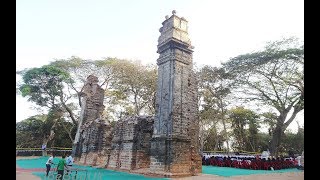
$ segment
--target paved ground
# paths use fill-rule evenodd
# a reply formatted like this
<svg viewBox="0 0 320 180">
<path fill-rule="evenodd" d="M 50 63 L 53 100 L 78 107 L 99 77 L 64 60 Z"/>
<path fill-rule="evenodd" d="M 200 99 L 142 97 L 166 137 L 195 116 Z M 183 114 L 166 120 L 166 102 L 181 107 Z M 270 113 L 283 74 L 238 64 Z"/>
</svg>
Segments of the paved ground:
<svg viewBox="0 0 320 180">
<path fill-rule="evenodd" d="M 282 173 L 262 174 L 258 174 L 242 176 L 238 176 L 226 177 L 210 175 L 206 174 L 202 174 L 199 176 L 190 177 L 182 178 L 174 178 L 174 180 L 304 180 L 304 172 L 290 172 L 288 173 Z"/>
<path fill-rule="evenodd" d="M 296 172 L 280 173 L 262 174 L 258 174 L 243 176 L 238 176 L 226 177 L 210 175 L 206 174 L 202 174 L 198 176 L 189 177 L 181 178 L 173 178 L 173 180 L 304 180 L 304 171 L 300 171 L 302 172 Z M 19 168 L 16 164 L 16 180 L 40 180 L 40 178 L 34 175 L 32 175 L 32 172 Z M 29 158 L 38 158 L 36 157 L 16 157 L 16 159 Z"/>
<path fill-rule="evenodd" d="M 28 171 L 22 169 L 17 166 L 16 167 L 16 180 L 40 180 L 42 179 L 32 174 L 32 172 Z"/>
</svg>

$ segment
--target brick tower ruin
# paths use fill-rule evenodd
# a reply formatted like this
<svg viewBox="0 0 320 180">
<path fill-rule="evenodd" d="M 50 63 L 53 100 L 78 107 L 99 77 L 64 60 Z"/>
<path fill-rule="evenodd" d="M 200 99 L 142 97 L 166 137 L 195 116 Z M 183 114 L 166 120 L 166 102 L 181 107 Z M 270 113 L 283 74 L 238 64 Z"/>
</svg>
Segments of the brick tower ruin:
<svg viewBox="0 0 320 180">
<path fill-rule="evenodd" d="M 167 177 L 189 176 L 198 174 L 202 172 L 201 159 L 199 141 L 199 124 L 197 100 L 197 87 L 195 77 L 193 70 L 192 58 L 193 48 L 190 40 L 188 36 L 188 21 L 182 17 L 175 16 L 175 11 L 172 11 L 173 15 L 165 20 L 162 24 L 163 25 L 159 30 L 161 34 L 158 40 L 158 49 L 157 51 L 160 55 L 157 61 L 158 69 L 158 75 L 156 103 L 156 113 L 154 123 L 154 129 L 151 141 L 150 158 L 150 173 Z"/>
<path fill-rule="evenodd" d="M 140 116 L 126 117 L 117 121 L 113 131 L 110 125 L 101 120 L 101 115 L 104 108 L 103 103 L 104 90 L 97 84 L 98 80 L 96 76 L 89 76 L 82 92 L 83 101 L 78 131 L 74 143 L 74 152 L 79 159 L 79 163 L 105 167 L 111 169 L 129 171 L 133 173 L 138 173 L 166 177 L 176 177 L 197 175 L 202 172 L 199 137 L 198 97 L 197 90 L 197 86 L 193 70 L 192 57 L 193 50 L 188 34 L 188 28 L 186 20 L 175 15 L 175 11 L 173 11 L 173 15 L 164 21 L 160 30 L 161 35 L 158 40 L 158 52 L 160 55 L 157 61 L 158 67 L 158 77 L 156 97 L 156 112 L 155 116 Z"/>
<path fill-rule="evenodd" d="M 87 80 L 81 91 L 82 102 L 81 108 L 80 119 L 75 139 L 73 146 L 73 155 L 81 164 L 97 166 L 105 167 L 109 161 L 111 145 L 112 133 L 112 129 L 110 124 L 102 118 L 102 114 L 104 109 L 105 108 L 103 104 L 104 96 L 104 90 L 98 84 L 98 77 L 91 75 L 87 77 Z"/>
</svg>

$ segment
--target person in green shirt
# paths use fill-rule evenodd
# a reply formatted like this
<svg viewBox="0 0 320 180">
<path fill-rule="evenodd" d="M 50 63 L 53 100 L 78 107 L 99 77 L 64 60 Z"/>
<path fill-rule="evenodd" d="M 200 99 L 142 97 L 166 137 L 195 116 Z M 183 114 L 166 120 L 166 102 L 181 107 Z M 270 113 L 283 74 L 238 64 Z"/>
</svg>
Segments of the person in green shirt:
<svg viewBox="0 0 320 180">
<path fill-rule="evenodd" d="M 67 168 L 65 157 L 65 155 L 62 155 L 62 158 L 59 162 L 57 166 L 58 176 L 60 180 L 63 179 L 64 171 L 65 166 Z M 60 174 L 60 178 L 59 176 Z"/>
</svg>

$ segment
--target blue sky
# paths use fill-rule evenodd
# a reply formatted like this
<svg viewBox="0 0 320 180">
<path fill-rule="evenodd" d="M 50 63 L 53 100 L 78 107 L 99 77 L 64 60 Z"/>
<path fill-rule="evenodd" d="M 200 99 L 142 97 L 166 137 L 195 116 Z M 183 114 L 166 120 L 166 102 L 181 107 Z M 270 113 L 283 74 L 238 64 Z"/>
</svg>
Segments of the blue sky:
<svg viewBox="0 0 320 180">
<path fill-rule="evenodd" d="M 159 29 L 166 15 L 170 16 L 173 9 L 177 10 L 177 15 L 185 17 L 189 22 L 189 34 L 192 43 L 195 47 L 193 57 L 194 62 L 198 64 L 208 64 L 216 66 L 231 57 L 261 49 L 267 41 L 277 40 L 284 37 L 296 36 L 302 40 L 304 39 L 304 0 L 299 0 L 187 0 L 16 0 L 16 70 L 33 67 L 39 67 L 56 59 L 78 56 L 87 59 L 98 59 L 104 57 L 114 57 L 140 60 L 145 63 L 155 63 L 158 56 L 156 52 L 157 40 L 160 34 Z M 33 105 L 17 94 L 17 122 L 37 113 L 29 108 Z M 17 81 L 21 80 L 17 76 Z"/>
</svg>

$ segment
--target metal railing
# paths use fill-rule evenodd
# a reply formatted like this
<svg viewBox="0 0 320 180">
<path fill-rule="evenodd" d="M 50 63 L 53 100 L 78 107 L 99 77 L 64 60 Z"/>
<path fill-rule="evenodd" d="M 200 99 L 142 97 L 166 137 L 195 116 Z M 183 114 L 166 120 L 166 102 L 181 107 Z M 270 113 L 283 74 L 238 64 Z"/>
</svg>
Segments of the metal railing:
<svg viewBox="0 0 320 180">
<path fill-rule="evenodd" d="M 16 152 L 24 152 L 39 151 L 43 151 L 43 149 L 39 148 L 16 148 Z M 72 151 L 72 148 L 56 147 L 52 147 L 50 148 L 46 148 L 45 151 Z"/>
<path fill-rule="evenodd" d="M 239 153 L 239 155 L 249 154 L 252 155 L 258 155 L 262 154 L 259 152 L 255 152 L 243 151 L 244 150 L 237 152 L 233 152 L 229 151 L 231 152 L 223 151 L 202 151 L 203 154 L 212 154 L 216 153 L 223 154 L 234 154 Z"/>
</svg>

